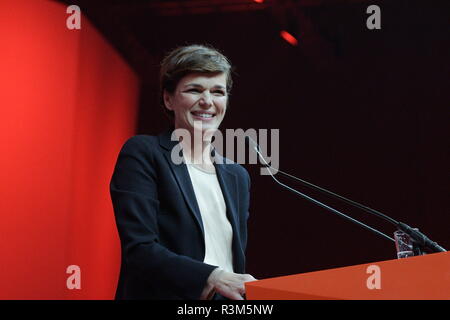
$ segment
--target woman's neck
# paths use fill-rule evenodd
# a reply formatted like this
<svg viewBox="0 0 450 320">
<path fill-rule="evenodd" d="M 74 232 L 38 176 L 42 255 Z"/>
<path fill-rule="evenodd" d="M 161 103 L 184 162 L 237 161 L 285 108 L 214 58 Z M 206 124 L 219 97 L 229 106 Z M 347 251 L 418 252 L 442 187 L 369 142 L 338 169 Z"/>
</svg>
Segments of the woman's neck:
<svg viewBox="0 0 450 320">
<path fill-rule="evenodd" d="M 189 135 L 182 135 L 180 140 L 183 151 L 183 155 L 188 163 L 196 164 L 204 166 L 212 166 L 211 152 L 212 148 L 211 139 L 212 135 L 210 133 L 206 134 L 203 132 L 196 131 L 196 132 Z"/>
</svg>

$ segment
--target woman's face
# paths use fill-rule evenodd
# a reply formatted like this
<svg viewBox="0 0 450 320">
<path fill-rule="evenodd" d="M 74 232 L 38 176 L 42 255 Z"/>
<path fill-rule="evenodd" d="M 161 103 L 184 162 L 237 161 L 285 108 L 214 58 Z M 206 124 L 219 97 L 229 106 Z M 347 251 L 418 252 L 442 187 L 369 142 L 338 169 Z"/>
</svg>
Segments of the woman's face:
<svg viewBox="0 0 450 320">
<path fill-rule="evenodd" d="M 214 130 L 218 128 L 225 115 L 228 97 L 226 89 L 226 73 L 220 73 L 206 74 L 200 73 L 191 73 L 182 78 L 179 82 L 173 94 L 164 91 L 164 102 L 167 109 L 174 111 L 175 117 L 175 129 L 181 128 L 186 129 L 193 134 L 193 129 L 198 130 L 200 123 L 203 132 L 206 130 Z"/>
</svg>

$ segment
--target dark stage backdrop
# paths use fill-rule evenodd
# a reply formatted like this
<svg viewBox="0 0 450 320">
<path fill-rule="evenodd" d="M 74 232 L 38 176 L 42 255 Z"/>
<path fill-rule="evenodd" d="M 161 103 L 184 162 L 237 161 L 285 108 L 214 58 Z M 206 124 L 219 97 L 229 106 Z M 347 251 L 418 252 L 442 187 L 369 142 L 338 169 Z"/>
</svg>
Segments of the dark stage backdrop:
<svg viewBox="0 0 450 320">
<path fill-rule="evenodd" d="M 166 51 L 178 45 L 194 43 L 209 43 L 221 49 L 236 66 L 235 85 L 231 98 L 231 106 L 221 128 L 280 129 L 280 169 L 288 172 L 378 210 L 421 230 L 444 247 L 450 249 L 449 186 L 448 164 L 449 160 L 448 97 L 450 43 L 448 19 L 449 6 L 443 1 L 404 1 L 394 3 L 379 2 L 382 14 L 382 30 L 368 30 L 366 24 L 368 3 L 326 5 L 308 8 L 304 13 L 313 23 L 312 32 L 299 37 L 299 46 L 293 47 L 279 37 L 279 25 L 268 11 L 211 14 L 153 18 L 134 26 L 134 30 L 155 59 L 142 90 L 138 133 L 154 134 L 164 129 L 167 123 L 157 103 L 157 63 Z M 251 216 L 249 221 L 248 272 L 259 279 L 396 258 L 394 244 L 313 205 L 282 189 L 268 177 L 259 175 L 259 167 L 245 166 L 251 172 L 252 188 Z M 313 193 L 309 193 L 393 236 L 394 226 Z"/>
</svg>

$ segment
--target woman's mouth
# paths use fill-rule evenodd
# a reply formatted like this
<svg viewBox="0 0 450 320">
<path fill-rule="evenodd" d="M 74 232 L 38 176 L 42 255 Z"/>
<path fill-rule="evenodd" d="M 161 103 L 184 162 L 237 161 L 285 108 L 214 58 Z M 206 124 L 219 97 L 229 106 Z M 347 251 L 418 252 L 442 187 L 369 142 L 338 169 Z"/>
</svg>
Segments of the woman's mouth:
<svg viewBox="0 0 450 320">
<path fill-rule="evenodd" d="M 202 111 L 192 111 L 191 113 L 194 119 L 197 119 L 202 121 L 206 121 L 211 120 L 215 117 L 215 113 Z"/>
</svg>

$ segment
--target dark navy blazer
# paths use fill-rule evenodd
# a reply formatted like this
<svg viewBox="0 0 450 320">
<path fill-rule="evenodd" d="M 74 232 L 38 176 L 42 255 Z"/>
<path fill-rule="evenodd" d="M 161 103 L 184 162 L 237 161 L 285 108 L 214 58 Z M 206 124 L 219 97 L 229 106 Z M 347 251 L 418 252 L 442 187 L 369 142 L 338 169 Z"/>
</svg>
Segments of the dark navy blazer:
<svg viewBox="0 0 450 320">
<path fill-rule="evenodd" d="M 131 138 L 126 142 L 120 151 L 110 185 L 110 190 L 116 221 L 121 243 L 121 270 L 115 299 L 198 299 L 211 272 L 217 267 L 203 263 L 205 250 L 203 223 L 186 164 L 174 164 L 171 159 L 171 151 L 179 142 L 171 140 L 172 129 L 158 136 L 137 135 Z M 226 204 L 227 216 L 233 231 L 232 247 L 234 272 L 245 273 L 245 251 L 247 239 L 247 220 L 248 216 L 250 179 L 246 170 L 238 164 L 215 163 L 216 172 Z M 225 159 L 215 153 L 216 161 Z"/>
</svg>

